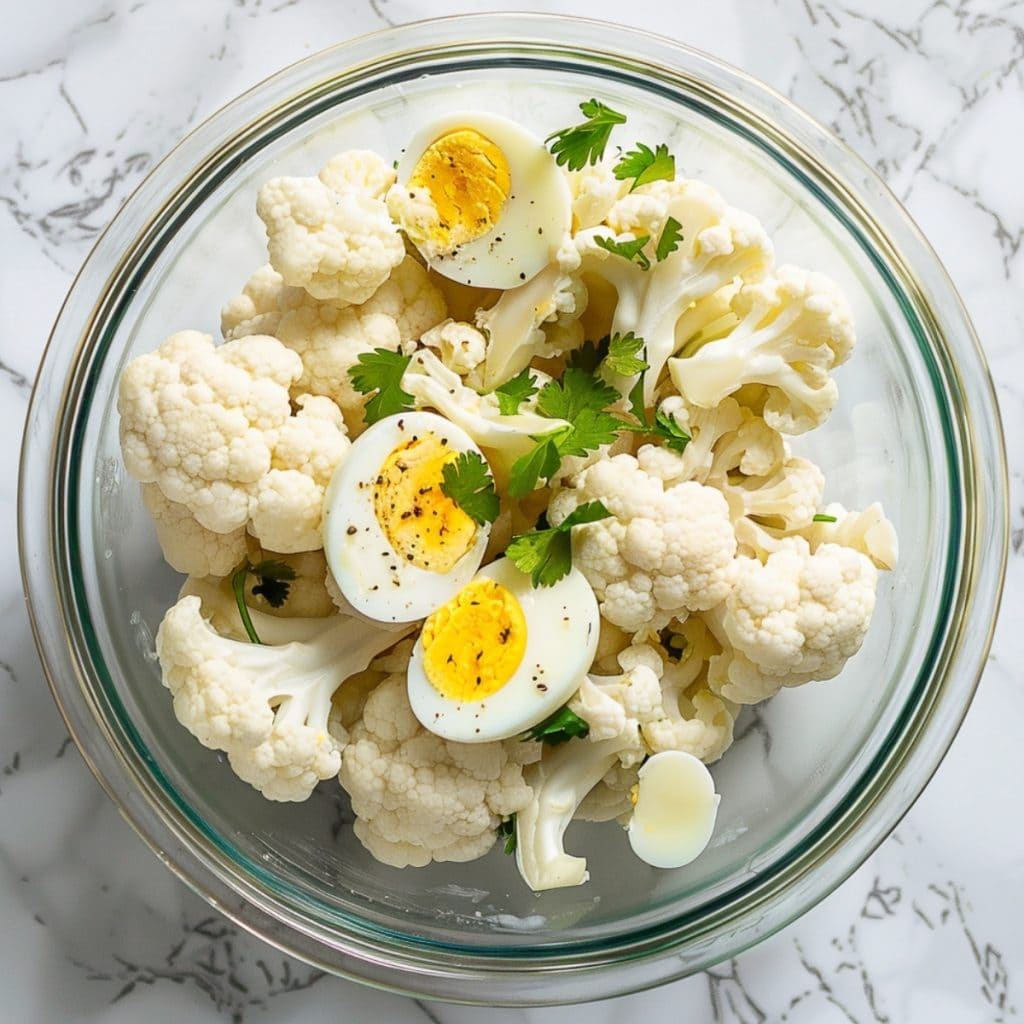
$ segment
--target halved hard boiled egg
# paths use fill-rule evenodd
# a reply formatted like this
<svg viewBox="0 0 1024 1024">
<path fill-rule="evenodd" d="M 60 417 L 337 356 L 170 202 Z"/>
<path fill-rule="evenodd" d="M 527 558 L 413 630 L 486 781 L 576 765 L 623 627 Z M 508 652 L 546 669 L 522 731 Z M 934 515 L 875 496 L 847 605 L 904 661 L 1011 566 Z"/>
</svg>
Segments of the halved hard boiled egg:
<svg viewBox="0 0 1024 1024">
<path fill-rule="evenodd" d="M 397 166 L 398 183 L 387 193 L 388 210 L 433 269 L 455 281 L 484 288 L 513 288 L 532 278 L 551 262 L 571 224 L 571 196 L 565 179 L 543 142 L 514 122 L 490 113 L 468 112 L 447 115 L 427 125 L 414 136 Z"/>
<path fill-rule="evenodd" d="M 408 622 L 423 618 L 450 599 L 471 579 L 482 561 L 490 530 L 489 524 L 478 524 L 441 490 L 444 467 L 464 452 L 482 453 L 466 433 L 446 419 L 430 412 L 407 412 L 380 419 L 360 435 L 332 479 L 324 503 L 323 536 L 326 559 L 341 592 L 355 610 L 377 621 Z"/>
<path fill-rule="evenodd" d="M 449 740 L 473 743 L 513 737 L 550 716 L 576 691 L 595 654 L 599 630 L 599 615 L 596 597 L 583 575 L 575 569 L 549 588 L 534 588 L 528 575 L 520 572 L 508 558 L 501 558 L 482 569 L 446 603 L 426 619 L 408 666 L 408 696 L 416 717 L 428 730 Z"/>
</svg>

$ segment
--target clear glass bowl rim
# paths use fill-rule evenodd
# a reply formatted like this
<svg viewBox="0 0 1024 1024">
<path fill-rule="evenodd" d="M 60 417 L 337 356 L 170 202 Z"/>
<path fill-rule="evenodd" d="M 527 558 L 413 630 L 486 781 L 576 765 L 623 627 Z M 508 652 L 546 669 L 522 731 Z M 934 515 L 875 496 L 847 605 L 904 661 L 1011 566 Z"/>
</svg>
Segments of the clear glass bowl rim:
<svg viewBox="0 0 1024 1024">
<path fill-rule="evenodd" d="M 912 221 L 877 176 L 845 146 L 780 95 L 735 69 L 674 41 L 617 25 L 557 15 L 487 14 L 421 21 L 338 44 L 279 72 L 218 111 L 181 142 L 147 177 L 98 241 L 68 294 L 46 349 L 26 422 L 19 487 L 19 547 L 32 627 L 53 695 L 88 765 L 131 825 L 167 866 L 217 909 L 266 941 L 323 969 L 394 991 L 467 1002 L 536 1005 L 606 997 L 662 983 L 734 955 L 797 917 L 835 888 L 877 847 L 924 788 L 956 734 L 987 658 L 1000 597 L 1009 531 L 1007 471 L 998 407 L 983 354 L 952 282 Z M 124 750 L 90 693 L 89 663 L 77 635 L 71 581 L 67 578 L 62 500 L 68 429 L 104 303 L 128 262 L 139 257 L 138 243 L 221 148 L 266 126 L 328 84 L 372 72 L 397 61 L 431 61 L 476 51 L 493 56 L 509 49 L 575 57 L 587 65 L 649 74 L 699 93 L 749 131 L 768 139 L 804 171 L 806 185 L 827 188 L 864 227 L 938 342 L 935 355 L 951 397 L 963 479 L 963 555 L 950 636 L 935 662 L 932 683 L 872 784 L 776 874 L 744 888 L 742 905 L 720 906 L 700 922 L 673 922 L 610 947 L 543 955 L 470 956 L 389 941 L 385 935 L 324 929 L 294 909 L 271 899 L 171 806 L 134 751 Z"/>
</svg>

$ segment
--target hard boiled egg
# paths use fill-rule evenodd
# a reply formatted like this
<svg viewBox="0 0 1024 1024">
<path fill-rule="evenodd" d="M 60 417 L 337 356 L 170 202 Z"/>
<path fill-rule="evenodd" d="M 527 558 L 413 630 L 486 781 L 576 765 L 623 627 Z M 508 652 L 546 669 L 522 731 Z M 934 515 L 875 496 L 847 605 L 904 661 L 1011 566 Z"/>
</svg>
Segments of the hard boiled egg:
<svg viewBox="0 0 1024 1024">
<path fill-rule="evenodd" d="M 675 868 L 690 863 L 705 849 L 713 833 L 720 797 L 715 792 L 713 778 L 704 764 L 692 754 L 674 750 L 660 752 L 648 758 L 640 769 L 634 812 L 628 827 L 629 841 L 634 852 L 644 862 L 658 868 Z"/>
<path fill-rule="evenodd" d="M 462 452 L 481 452 L 467 434 L 448 420 L 429 412 L 407 412 L 387 417 L 372 425 L 358 437 L 330 483 L 324 503 L 323 538 L 327 563 L 344 597 L 358 612 L 378 621 L 407 622 L 425 617 L 456 594 L 473 576 L 482 560 L 491 527 L 478 524 L 441 490 L 444 467 Z"/>
<path fill-rule="evenodd" d="M 535 276 L 552 260 L 571 223 L 571 198 L 567 183 L 542 141 L 514 122 L 494 114 L 471 112 L 447 115 L 425 126 L 411 141 L 397 165 L 398 181 L 387 196 L 389 211 L 434 270 L 458 282 L 485 288 L 514 288 Z"/>
<path fill-rule="evenodd" d="M 595 655 L 599 629 L 598 603 L 586 579 L 576 568 L 551 587 L 533 588 L 529 576 L 519 571 L 509 559 L 501 558 L 480 570 L 468 584 L 427 619 L 414 648 L 408 669 L 408 696 L 415 715 L 428 730 L 447 739 L 470 743 L 504 739 L 518 734 L 550 716 L 575 692 Z"/>
</svg>

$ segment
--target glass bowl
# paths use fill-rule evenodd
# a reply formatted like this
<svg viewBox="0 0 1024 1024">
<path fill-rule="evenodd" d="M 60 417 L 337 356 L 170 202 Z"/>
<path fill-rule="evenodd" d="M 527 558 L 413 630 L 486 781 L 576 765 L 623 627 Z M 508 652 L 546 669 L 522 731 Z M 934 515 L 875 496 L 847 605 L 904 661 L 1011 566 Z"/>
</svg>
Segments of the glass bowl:
<svg viewBox="0 0 1024 1024">
<path fill-rule="evenodd" d="M 876 847 L 927 783 L 965 713 L 987 653 L 1000 593 L 1008 521 L 1004 450 L 991 382 L 969 322 L 941 265 L 890 193 L 862 162 L 782 98 L 733 69 L 667 40 L 604 24 L 545 16 L 486 15 L 408 25 L 331 48 L 281 72 L 227 106 L 185 139 L 142 184 L 98 242 L 69 295 L 49 343 L 29 414 L 22 464 L 20 522 L 23 568 L 36 639 L 56 699 L 87 762 L 135 829 L 167 865 L 218 909 L 270 943 L 333 972 L 403 992 L 488 1004 L 539 1004 L 594 999 L 663 983 L 735 954 L 795 918 L 834 888 Z M 702 859 L 683 869 L 659 872 L 638 862 L 615 826 L 572 826 L 567 846 L 590 857 L 591 883 L 538 896 L 528 891 L 499 847 L 479 862 L 398 871 L 375 862 L 354 838 L 344 795 L 327 783 L 305 805 L 267 803 L 177 724 L 154 657 L 153 634 L 182 581 L 163 564 L 151 526 L 119 456 L 114 392 L 124 363 L 185 326 L 217 334 L 219 308 L 265 260 L 264 238 L 253 205 L 258 184 L 275 173 L 312 174 L 330 154 L 353 145 L 396 156 L 413 128 L 447 108 L 482 108 L 520 119 L 541 135 L 577 119 L 577 104 L 594 95 L 630 115 L 622 140 L 668 141 L 685 176 L 704 178 L 764 222 L 780 257 L 838 278 L 853 304 L 860 341 L 854 360 L 838 372 L 841 402 L 826 426 L 799 445 L 827 472 L 828 498 L 856 508 L 882 498 L 901 538 L 900 568 L 883 577 L 876 616 L 864 648 L 839 679 L 782 694 L 739 720 L 737 744 L 713 770 L 723 800 L 714 839 Z"/>
</svg>

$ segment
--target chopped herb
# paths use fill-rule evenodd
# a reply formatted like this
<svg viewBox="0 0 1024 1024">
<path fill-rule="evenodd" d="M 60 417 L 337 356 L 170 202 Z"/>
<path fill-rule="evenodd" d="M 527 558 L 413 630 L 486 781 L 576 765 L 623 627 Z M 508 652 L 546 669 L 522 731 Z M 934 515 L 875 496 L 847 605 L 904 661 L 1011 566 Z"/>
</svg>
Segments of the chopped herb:
<svg viewBox="0 0 1024 1024">
<path fill-rule="evenodd" d="M 602 369 L 606 368 L 613 373 L 626 377 L 630 377 L 643 372 L 650 366 L 640 354 L 644 348 L 644 340 L 635 336 L 631 331 L 625 334 L 613 334 L 609 341 L 607 354 L 602 363 Z"/>
<path fill-rule="evenodd" d="M 659 408 L 655 415 L 655 423 L 651 432 L 661 440 L 665 446 L 680 453 L 684 451 L 691 439 L 690 435 L 682 429 L 674 416 Z"/>
<path fill-rule="evenodd" d="M 506 855 L 512 855 L 516 850 L 517 845 L 516 822 L 516 815 L 513 813 L 510 817 L 505 819 L 500 822 L 496 830 L 499 840 L 504 838 L 503 850 Z"/>
<path fill-rule="evenodd" d="M 500 508 L 494 482 L 487 463 L 476 451 L 461 452 L 456 459 L 444 465 L 440 490 L 453 501 L 479 525 L 492 522 L 497 518 Z"/>
<path fill-rule="evenodd" d="M 831 523 L 835 523 L 838 521 L 836 516 L 822 513 L 814 514 L 812 521 L 814 522 Z"/>
<path fill-rule="evenodd" d="M 603 155 L 613 128 L 626 122 L 626 116 L 608 107 L 595 99 L 580 103 L 580 110 L 587 120 L 579 124 L 554 132 L 545 139 L 559 166 L 567 166 L 569 170 L 579 170 L 588 164 L 596 164 Z"/>
<path fill-rule="evenodd" d="M 618 242 L 609 236 L 594 236 L 594 242 L 601 248 L 614 255 L 620 256 L 630 262 L 635 263 L 643 270 L 648 270 L 651 265 L 649 257 L 643 252 L 643 248 L 650 240 L 650 236 L 642 235 L 634 239 Z"/>
<path fill-rule="evenodd" d="M 415 399 L 401 388 L 402 378 L 411 360 L 411 356 L 378 347 L 371 352 L 360 354 L 355 365 L 351 366 L 348 372 L 355 390 L 365 395 L 373 394 L 364 406 L 364 420 L 368 426 L 385 417 L 412 409 Z"/>
<path fill-rule="evenodd" d="M 242 623 L 251 642 L 258 644 L 262 643 L 254 627 L 246 601 L 246 582 L 250 575 L 256 577 L 257 583 L 252 589 L 252 593 L 263 597 L 274 608 L 280 608 L 289 596 L 291 583 L 296 577 L 295 570 L 290 566 L 277 560 L 264 560 L 254 565 L 247 562 L 234 573 L 231 580 L 232 588 Z"/>
<path fill-rule="evenodd" d="M 513 538 L 505 553 L 521 572 L 530 574 L 532 585 L 536 587 L 550 586 L 568 574 L 572 567 L 571 530 L 575 526 L 594 522 L 608 517 L 610 513 L 600 501 L 591 501 L 579 506 L 558 526 L 535 530 Z"/>
<path fill-rule="evenodd" d="M 598 342 L 587 341 L 580 347 L 571 352 L 567 362 L 567 368 L 579 369 L 592 374 L 596 373 L 601 362 L 607 354 L 609 338 L 606 336 Z"/>
<path fill-rule="evenodd" d="M 510 497 L 518 498 L 523 497 L 536 489 L 540 480 L 547 480 L 557 471 L 561 463 L 562 455 L 559 444 L 568 436 L 572 434 L 572 426 L 564 426 L 548 434 L 531 437 L 537 443 L 536 447 L 513 463 L 510 471 L 509 486 Z"/>
<path fill-rule="evenodd" d="M 653 152 L 649 146 L 637 142 L 637 148 L 624 154 L 614 168 L 613 172 L 617 180 L 633 179 L 630 191 L 648 183 L 660 180 L 672 180 L 675 176 L 675 159 L 665 144 L 659 144 Z"/>
<path fill-rule="evenodd" d="M 589 723 L 576 714 L 566 705 L 543 721 L 529 730 L 523 740 L 534 740 L 551 745 L 557 745 L 574 738 L 586 738 L 590 730 Z"/>
<path fill-rule="evenodd" d="M 683 237 L 681 225 L 674 217 L 668 216 L 656 246 L 655 257 L 657 262 L 663 261 L 676 250 Z"/>
<path fill-rule="evenodd" d="M 499 413 L 504 416 L 516 414 L 521 404 L 533 396 L 538 390 L 528 366 L 522 370 L 518 375 L 496 388 L 494 392 L 498 399 Z"/>
</svg>

